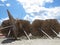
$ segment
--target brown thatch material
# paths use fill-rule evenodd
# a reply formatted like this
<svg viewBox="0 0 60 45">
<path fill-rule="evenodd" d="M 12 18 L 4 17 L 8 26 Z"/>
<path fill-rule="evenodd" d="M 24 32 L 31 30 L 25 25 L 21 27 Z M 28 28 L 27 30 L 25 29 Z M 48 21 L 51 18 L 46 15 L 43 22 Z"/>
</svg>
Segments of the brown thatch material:
<svg viewBox="0 0 60 45">
<path fill-rule="evenodd" d="M 0 34 L 1 32 L 1 25 L 0 27 Z"/>
<path fill-rule="evenodd" d="M 51 29 L 51 28 L 54 29 L 55 32 L 56 30 L 57 34 L 60 32 L 60 25 L 56 19 L 49 19 L 45 20 L 37 20 L 33 21 L 33 23 L 31 25 L 29 21 L 25 20 L 15 20 L 16 23 L 15 24 L 17 30 L 15 32 L 17 33 L 17 37 L 19 37 L 25 35 L 24 31 L 26 31 L 29 36 L 29 32 L 30 33 L 34 36 L 40 36 L 40 37 L 44 36 L 44 35 L 40 29 L 41 29 L 46 32 L 49 36 L 53 37 L 57 36 Z M 12 28 L 13 28 L 13 26 L 2 30 L 2 32 L 7 38 L 7 35 L 10 29 L 11 31 L 11 32 L 9 36 L 12 37 L 14 37 L 14 33 L 12 32 L 14 32 Z M 8 21 L 10 20 L 7 20 L 3 21 L 1 26 L 3 27 L 10 26 L 12 24 Z"/>
<path fill-rule="evenodd" d="M 22 36 L 25 35 L 24 31 L 26 31 L 29 36 L 30 30 L 30 22 L 26 20 L 17 20 L 16 26 L 18 29 L 18 36 Z"/>
<path fill-rule="evenodd" d="M 3 21 L 1 25 L 2 27 L 3 28 L 11 25 L 9 21 L 10 20 L 7 20 Z M 8 31 L 9 33 L 10 28 L 5 28 L 7 29 L 2 29 L 1 31 L 3 34 L 4 35 L 7 37 Z"/>
<path fill-rule="evenodd" d="M 19 37 L 25 35 L 23 31 L 24 29 L 27 33 L 28 35 L 30 32 L 29 28 L 30 29 L 29 25 L 30 27 L 30 22 L 25 20 L 16 20 L 16 24 L 15 25 L 17 30 L 15 32 L 17 33 L 17 37 Z M 11 30 L 11 32 L 9 36 L 11 37 L 15 35 L 14 34 L 12 28 L 14 27 L 8 27 L 10 28 L 3 29 L 2 32 L 6 37 L 7 35 L 9 30 Z M 10 20 L 6 20 L 2 22 L 2 27 L 10 26 L 12 24 L 8 21 Z M 22 28 L 21 26 L 22 24 Z"/>
<path fill-rule="evenodd" d="M 32 24 L 32 28 L 31 32 L 33 36 L 43 36 L 43 33 L 38 29 L 41 28 L 43 20 L 35 20 L 35 22 L 34 20 Z"/>
<path fill-rule="evenodd" d="M 53 37 L 56 36 L 54 32 L 52 31 L 50 27 L 50 23 L 46 20 L 43 22 L 42 29 L 42 30 L 46 32 L 49 36 Z"/>
<path fill-rule="evenodd" d="M 50 24 L 52 29 L 54 29 L 58 34 L 59 32 L 60 29 L 58 28 L 60 28 L 59 23 L 56 19 L 49 19 Z"/>
<path fill-rule="evenodd" d="M 40 28 L 41 29 L 50 36 L 53 37 L 58 36 L 51 30 L 54 29 L 53 30 L 57 32 L 57 35 L 59 33 L 60 29 L 60 27 L 58 21 L 55 19 L 48 19 L 46 20 L 37 20 L 33 21 L 32 25 L 31 26 L 32 30 L 31 31 L 32 35 L 37 36 L 44 36 L 44 34 L 38 29 Z M 52 29 L 51 29 L 51 28 L 52 28 Z"/>
</svg>

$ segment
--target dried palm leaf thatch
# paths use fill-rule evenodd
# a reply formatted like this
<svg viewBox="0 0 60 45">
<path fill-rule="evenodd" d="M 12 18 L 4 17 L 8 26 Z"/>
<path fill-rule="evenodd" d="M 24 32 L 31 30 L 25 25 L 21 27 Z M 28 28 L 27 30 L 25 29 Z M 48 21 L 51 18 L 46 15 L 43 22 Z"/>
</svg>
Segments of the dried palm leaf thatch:
<svg viewBox="0 0 60 45">
<path fill-rule="evenodd" d="M 59 25 L 59 21 L 58 23 L 57 19 L 49 19 L 47 20 L 50 24 L 50 28 L 51 28 L 58 34 L 59 34 L 60 26 Z"/>
<path fill-rule="evenodd" d="M 31 26 L 32 26 L 32 28 L 31 32 L 33 36 L 38 36 L 42 37 L 44 35 L 39 28 L 41 28 L 43 20 L 34 20 Z"/>
<path fill-rule="evenodd" d="M 1 25 L 0 27 L 0 34 L 1 32 Z"/>
<path fill-rule="evenodd" d="M 3 29 L 0 31 L 4 34 L 2 35 L 5 35 L 7 38 L 9 30 L 11 30 L 11 32 L 10 36 L 12 36 L 13 32 L 12 34 L 12 27 L 8 27 L 8 28 Z M 2 27 L 3 28 L 11 25 L 12 24 L 8 21 L 10 20 L 6 20 L 4 21 L 3 21 L 1 25 Z"/>
<path fill-rule="evenodd" d="M 53 23 L 48 19 L 44 21 L 42 27 L 42 28 L 48 35 L 52 37 L 56 37 L 57 36 L 52 30 L 52 25 L 54 28 L 53 24 L 55 23 Z M 50 19 L 52 20 L 54 19 Z M 55 21 L 53 21 L 53 22 L 54 22 Z"/>
<path fill-rule="evenodd" d="M 24 33 L 24 29 L 27 33 L 28 35 L 30 32 L 29 28 L 30 29 L 29 25 L 30 27 L 30 22 L 25 20 L 15 20 L 16 23 L 15 24 L 17 30 L 15 31 L 18 38 L 19 37 L 25 35 Z M 14 37 L 15 34 L 12 32 L 14 32 L 12 28 L 14 27 L 12 26 L 13 27 L 6 28 L 2 30 L 2 32 L 7 38 L 9 30 L 11 30 L 9 37 Z M 2 22 L 2 27 L 6 27 L 11 25 L 12 24 L 8 21 L 10 20 L 6 20 Z"/>
<path fill-rule="evenodd" d="M 26 20 L 17 20 L 16 25 L 16 26 L 18 30 L 18 36 L 21 36 L 25 35 L 24 31 L 26 31 L 26 32 L 29 36 L 30 30 L 30 22 Z"/>
</svg>

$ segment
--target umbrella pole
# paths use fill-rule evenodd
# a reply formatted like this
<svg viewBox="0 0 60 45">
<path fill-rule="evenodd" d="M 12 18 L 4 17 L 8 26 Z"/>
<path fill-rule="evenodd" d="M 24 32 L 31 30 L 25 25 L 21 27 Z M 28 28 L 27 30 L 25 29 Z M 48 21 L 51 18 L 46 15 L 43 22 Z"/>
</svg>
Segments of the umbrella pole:
<svg viewBox="0 0 60 45">
<path fill-rule="evenodd" d="M 42 32 L 47 36 L 48 36 L 49 39 L 52 39 L 46 32 L 41 29 Z"/>
<path fill-rule="evenodd" d="M 27 33 L 27 32 L 23 30 L 25 34 L 28 39 L 29 41 L 30 39 L 30 38 Z"/>
</svg>

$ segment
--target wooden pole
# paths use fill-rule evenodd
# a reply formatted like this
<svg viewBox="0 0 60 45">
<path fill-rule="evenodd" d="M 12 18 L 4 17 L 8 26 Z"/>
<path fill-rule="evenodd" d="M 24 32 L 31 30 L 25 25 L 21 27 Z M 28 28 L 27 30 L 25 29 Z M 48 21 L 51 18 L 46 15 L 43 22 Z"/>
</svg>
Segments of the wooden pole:
<svg viewBox="0 0 60 45">
<path fill-rule="evenodd" d="M 22 24 L 20 24 L 20 26 L 23 30 L 25 34 L 28 39 L 29 41 L 30 39 L 30 38 L 27 33 L 22 26 Z"/>
<path fill-rule="evenodd" d="M 29 41 L 30 39 L 30 38 L 27 33 L 28 32 L 24 31 L 25 34 L 28 39 Z"/>
<path fill-rule="evenodd" d="M 0 28 L 0 30 L 11 27 L 13 26 L 11 25 L 9 26 L 8 26 Z"/>
<path fill-rule="evenodd" d="M 11 32 L 11 30 L 9 30 L 8 35 L 9 36 Z"/>
<path fill-rule="evenodd" d="M 48 36 L 49 39 L 52 39 L 46 32 L 39 28 L 46 36 Z"/>
<path fill-rule="evenodd" d="M 51 28 L 52 31 L 58 36 L 57 32 L 55 31 L 53 31 L 55 30 Z"/>
</svg>

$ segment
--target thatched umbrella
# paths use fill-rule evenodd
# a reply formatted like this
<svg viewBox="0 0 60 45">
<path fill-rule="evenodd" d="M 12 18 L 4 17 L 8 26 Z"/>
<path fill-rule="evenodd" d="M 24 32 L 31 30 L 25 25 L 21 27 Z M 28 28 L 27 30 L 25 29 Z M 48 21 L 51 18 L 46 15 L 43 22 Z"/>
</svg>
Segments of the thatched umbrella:
<svg viewBox="0 0 60 45">
<path fill-rule="evenodd" d="M 17 33 L 17 37 L 20 37 L 25 35 L 24 31 L 24 29 L 29 36 L 30 30 L 30 22 L 26 20 L 15 20 L 16 22 Z M 7 38 L 9 30 L 11 30 L 11 32 L 9 36 L 10 37 L 14 37 L 13 28 L 12 30 L 13 26 L 6 28 L 2 30 L 2 32 Z M 7 20 L 3 21 L 1 26 L 4 27 L 10 26 L 12 24 L 8 21 L 10 20 Z M 22 27 L 21 28 L 21 26 L 22 26 Z"/>
<path fill-rule="evenodd" d="M 1 33 L 1 29 L 0 30 Z M 1 25 L 0 27 L 1 28 Z"/>
<path fill-rule="evenodd" d="M 50 23 L 46 20 L 45 20 L 42 25 L 42 30 L 48 34 L 48 35 L 52 37 L 56 36 L 56 34 L 52 31 L 50 27 Z"/>
<path fill-rule="evenodd" d="M 8 36 L 11 36 L 12 38 L 13 34 L 12 28 L 11 23 L 8 21 L 10 20 L 7 20 L 3 21 L 1 25 L 3 29 L 0 31 L 4 34 L 2 35 L 5 35 L 7 38 L 9 30 L 11 30 L 11 34 Z M 9 27 L 7 26 L 11 26 L 11 27 Z M 4 28 L 6 29 L 3 28 L 6 27 L 8 28 Z"/>
<path fill-rule="evenodd" d="M 42 37 L 44 35 L 41 31 L 41 30 L 38 29 L 41 28 L 43 20 L 34 20 L 32 24 L 32 28 L 31 32 L 33 36 L 38 36 Z"/>
<path fill-rule="evenodd" d="M 22 36 L 25 35 L 24 31 L 26 31 L 26 32 L 29 36 L 30 30 L 30 22 L 26 20 L 17 20 L 16 24 L 18 31 L 18 36 Z"/>
<path fill-rule="evenodd" d="M 29 28 L 30 22 L 25 20 L 17 20 L 13 18 L 13 17 L 8 10 L 7 10 L 9 18 L 9 20 L 6 20 L 2 22 L 2 27 L 6 27 L 11 25 L 11 27 L 6 28 L 2 30 L 2 32 L 7 38 L 7 33 L 10 37 L 13 36 L 16 40 L 18 36 L 24 35 L 25 32 L 25 35 L 29 34 L 30 30 L 29 32 Z M 23 33 L 23 31 L 24 31 L 24 32 Z"/>
<path fill-rule="evenodd" d="M 58 35 L 59 33 L 59 29 L 60 31 L 59 27 L 60 29 L 59 22 L 58 23 L 57 19 L 49 19 L 47 20 L 50 24 L 50 28 L 52 28 Z"/>
</svg>

